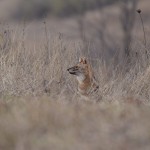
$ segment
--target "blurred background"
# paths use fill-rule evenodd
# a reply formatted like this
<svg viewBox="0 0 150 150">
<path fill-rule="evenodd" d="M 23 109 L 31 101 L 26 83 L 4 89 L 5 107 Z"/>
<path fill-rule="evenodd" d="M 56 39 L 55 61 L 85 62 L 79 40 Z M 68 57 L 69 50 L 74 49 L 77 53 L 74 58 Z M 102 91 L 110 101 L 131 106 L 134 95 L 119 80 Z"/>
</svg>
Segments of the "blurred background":
<svg viewBox="0 0 150 150">
<path fill-rule="evenodd" d="M 26 36 L 26 42 L 28 42 L 28 45 L 33 46 L 33 40 L 39 42 L 45 39 L 43 32 L 41 23 L 46 22 L 47 31 L 49 32 L 48 37 L 49 38 L 57 34 L 61 34 L 66 41 L 71 42 L 80 42 L 81 46 L 82 55 L 89 55 L 93 57 L 97 57 L 110 58 L 118 52 L 120 58 L 116 58 L 122 60 L 122 56 L 126 55 L 128 56 L 132 54 L 130 47 L 138 45 L 141 47 L 145 45 L 142 28 L 139 15 L 136 11 L 137 7 L 142 10 L 142 14 L 146 34 L 149 35 L 149 31 L 148 27 L 150 23 L 150 18 L 149 16 L 150 12 L 149 8 L 150 2 L 147 0 L 0 0 L 0 20 L 9 22 L 9 26 L 16 26 L 20 22 L 25 22 L 27 27 Z M 20 26 L 17 26 L 17 30 L 19 30 Z"/>
</svg>

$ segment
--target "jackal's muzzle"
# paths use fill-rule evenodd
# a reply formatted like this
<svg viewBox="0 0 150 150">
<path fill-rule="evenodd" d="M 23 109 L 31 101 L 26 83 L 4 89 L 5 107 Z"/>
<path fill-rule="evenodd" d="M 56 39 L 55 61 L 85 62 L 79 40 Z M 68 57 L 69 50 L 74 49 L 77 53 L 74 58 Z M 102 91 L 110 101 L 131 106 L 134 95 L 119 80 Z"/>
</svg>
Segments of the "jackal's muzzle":
<svg viewBox="0 0 150 150">
<path fill-rule="evenodd" d="M 78 69 L 74 67 L 67 69 L 68 72 L 73 75 L 77 75 L 78 71 Z"/>
</svg>

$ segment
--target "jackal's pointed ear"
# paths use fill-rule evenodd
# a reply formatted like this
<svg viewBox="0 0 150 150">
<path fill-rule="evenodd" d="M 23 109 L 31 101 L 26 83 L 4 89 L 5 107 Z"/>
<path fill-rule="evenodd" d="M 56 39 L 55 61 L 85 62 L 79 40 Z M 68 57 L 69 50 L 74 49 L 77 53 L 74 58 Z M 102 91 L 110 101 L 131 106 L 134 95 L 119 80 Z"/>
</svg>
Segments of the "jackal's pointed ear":
<svg viewBox="0 0 150 150">
<path fill-rule="evenodd" d="M 87 61 L 85 57 L 81 57 L 80 59 L 79 57 L 79 63 L 87 64 Z"/>
<path fill-rule="evenodd" d="M 83 58 L 81 58 L 83 57 L 79 58 L 79 63 L 82 63 L 83 62 Z"/>
<path fill-rule="evenodd" d="M 87 64 L 87 59 L 85 57 L 81 59 L 83 59 L 83 64 Z"/>
</svg>

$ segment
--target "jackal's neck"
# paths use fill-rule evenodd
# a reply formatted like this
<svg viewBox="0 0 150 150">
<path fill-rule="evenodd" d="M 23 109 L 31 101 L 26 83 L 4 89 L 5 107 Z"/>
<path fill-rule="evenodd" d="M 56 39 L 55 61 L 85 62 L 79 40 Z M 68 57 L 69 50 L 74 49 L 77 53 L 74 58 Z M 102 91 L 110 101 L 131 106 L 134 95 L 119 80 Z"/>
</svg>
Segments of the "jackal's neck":
<svg viewBox="0 0 150 150">
<path fill-rule="evenodd" d="M 79 84 L 82 84 L 86 78 L 86 76 L 84 75 L 79 75 L 81 76 L 77 76 L 77 80 Z"/>
<path fill-rule="evenodd" d="M 82 90 L 86 90 L 90 87 L 92 83 L 90 82 L 92 82 L 89 76 L 83 76 L 81 77 L 77 77 L 78 83 L 78 88 Z"/>
</svg>

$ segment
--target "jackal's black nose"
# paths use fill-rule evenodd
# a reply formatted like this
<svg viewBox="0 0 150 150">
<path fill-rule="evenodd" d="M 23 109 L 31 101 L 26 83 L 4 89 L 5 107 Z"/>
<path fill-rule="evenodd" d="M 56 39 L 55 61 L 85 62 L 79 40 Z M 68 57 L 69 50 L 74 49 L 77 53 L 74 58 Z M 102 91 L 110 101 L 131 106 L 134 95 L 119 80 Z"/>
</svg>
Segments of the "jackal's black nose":
<svg viewBox="0 0 150 150">
<path fill-rule="evenodd" d="M 69 71 L 69 69 L 66 70 Z"/>
</svg>

